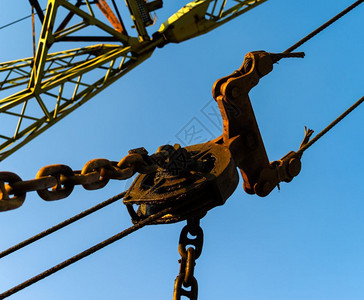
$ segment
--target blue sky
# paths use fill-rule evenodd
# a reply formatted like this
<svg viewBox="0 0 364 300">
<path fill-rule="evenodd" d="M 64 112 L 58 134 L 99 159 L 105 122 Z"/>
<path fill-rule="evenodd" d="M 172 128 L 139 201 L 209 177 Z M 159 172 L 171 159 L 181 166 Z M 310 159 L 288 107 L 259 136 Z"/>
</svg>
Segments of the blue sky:
<svg viewBox="0 0 364 300">
<path fill-rule="evenodd" d="M 280 191 L 274 190 L 266 199 L 244 193 L 241 183 L 224 206 L 213 209 L 201 222 L 205 235 L 203 250 L 195 269 L 195 275 L 199 283 L 199 299 L 293 300 L 364 299 L 364 187 L 363 182 L 364 108 L 360 107 L 303 155 L 301 173 L 290 184 L 282 184 Z M 352 3 L 354 1 L 296 1 L 270 0 L 262 5 L 208 34 L 180 44 L 171 44 L 156 50 L 151 58 L 29 144 L 1 163 L 1 170 L 16 172 L 23 180 L 33 178 L 40 168 L 48 164 L 63 163 L 78 171 L 90 159 L 101 157 L 117 161 L 126 155 L 128 150 L 143 146 L 151 153 L 165 143 L 197 143 L 201 141 L 187 141 L 181 133 L 192 123 L 200 127 L 202 140 L 221 135 L 219 124 L 205 115 L 206 109 L 218 108 L 211 97 L 212 84 L 219 78 L 228 75 L 240 66 L 246 53 L 255 50 L 281 52 Z M 251 91 L 250 96 L 270 160 L 277 160 L 291 150 L 297 149 L 303 137 L 305 124 L 317 133 L 363 95 L 363 4 L 297 50 L 306 52 L 305 59 L 285 59 Z M 150 226 L 94 254 L 14 295 L 11 299 L 171 299 L 174 280 L 179 271 L 178 237 L 184 223 L 170 225 Z M 120 201 L 0 261 L 0 290 L 4 291 L 132 225 L 126 209 Z M 110 182 L 106 188 L 96 191 L 86 191 L 78 186 L 67 199 L 46 203 L 34 193 L 29 193 L 23 207 L 0 215 L 1 234 L 0 246 L 2 250 L 122 191 L 131 184 L 127 182 Z M 0 61 L 6 61 L 31 55 L 31 24 L 28 20 L 0 31 L 3 48 L 0 52 Z M 0 1 L 1 25 L 30 14 L 27 1 Z M 158 14 L 160 22 L 186 3 L 167 3 Z"/>
</svg>

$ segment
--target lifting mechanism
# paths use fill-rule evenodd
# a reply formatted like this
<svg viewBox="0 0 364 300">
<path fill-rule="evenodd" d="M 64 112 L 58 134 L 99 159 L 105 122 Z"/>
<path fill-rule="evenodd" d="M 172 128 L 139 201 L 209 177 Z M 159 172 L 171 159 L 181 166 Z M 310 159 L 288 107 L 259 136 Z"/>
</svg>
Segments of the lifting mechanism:
<svg viewBox="0 0 364 300">
<path fill-rule="evenodd" d="M 301 168 L 300 155 L 292 150 L 280 160 L 269 163 L 262 138 L 248 94 L 253 87 L 258 84 L 260 78 L 268 74 L 273 68 L 273 63 L 284 57 L 303 57 L 304 53 L 273 54 L 262 51 L 255 51 L 247 54 L 241 67 L 232 74 L 216 81 L 213 87 L 213 97 L 218 103 L 223 120 L 223 136 L 206 143 L 181 148 L 177 143 L 174 147 L 168 145 L 160 147 L 154 156 L 159 156 L 163 151 L 165 159 L 159 161 L 157 171 L 147 174 L 142 174 L 138 176 L 124 197 L 124 201 L 135 223 L 171 205 L 176 201 L 183 201 L 183 199 L 191 199 L 192 203 L 181 211 L 157 221 L 165 223 L 180 221 L 192 216 L 202 218 L 211 207 L 224 204 L 236 188 L 238 181 L 236 166 L 240 169 L 244 183 L 243 184 L 245 191 L 250 194 L 256 194 L 263 197 L 268 195 L 282 181 L 289 182 L 299 173 Z M 304 145 L 313 131 L 309 130 L 304 141 Z M 133 205 L 139 205 L 137 212 L 133 211 Z M 209 200 L 204 204 L 199 202 Z"/>
<path fill-rule="evenodd" d="M 180 270 L 175 282 L 174 299 L 179 299 L 183 295 L 197 300 L 197 282 L 193 274 L 195 260 L 201 255 L 203 240 L 203 233 L 198 221 L 212 208 L 224 204 L 237 187 L 239 178 L 236 168 L 240 169 L 244 181 L 243 185 L 246 193 L 267 196 L 281 181 L 290 182 L 301 170 L 301 154 L 291 151 L 280 160 L 269 163 L 261 135 L 248 94 L 252 88 L 258 84 L 259 80 L 273 70 L 273 64 L 284 57 L 304 57 L 303 52 L 274 54 L 263 51 L 255 51 L 247 54 L 241 67 L 233 73 L 216 81 L 213 87 L 213 97 L 217 101 L 223 120 L 223 135 L 216 139 L 202 144 L 193 145 L 183 148 L 178 144 L 160 146 L 156 153 L 151 155 L 143 148 L 131 150 L 127 156 L 119 162 L 111 162 L 105 159 L 90 160 L 81 171 L 74 171 L 66 165 L 53 165 L 42 168 L 37 174 L 35 180 L 23 181 L 16 174 L 9 172 L 0 172 L 0 211 L 15 209 L 23 204 L 27 191 L 35 190 L 43 200 L 51 201 L 66 198 L 71 192 L 76 184 L 81 184 L 86 190 L 94 190 L 104 187 L 110 179 L 126 179 L 132 177 L 136 172 L 140 173 L 124 196 L 123 201 L 127 208 L 135 225 L 168 209 L 174 210 L 153 220 L 148 224 L 165 224 L 187 220 L 187 225 L 182 229 L 179 245 L 179 251 L 181 255 Z M 308 130 L 302 145 L 306 144 L 313 131 Z M 188 234 L 194 237 L 189 239 Z"/>
<path fill-rule="evenodd" d="M 75 185 L 81 185 L 88 190 L 104 188 L 110 179 L 122 180 L 132 177 L 135 173 L 139 173 L 127 192 L 119 195 L 112 202 L 122 198 L 134 223 L 134 230 L 149 224 L 165 224 L 187 220 L 187 224 L 182 230 L 179 243 L 180 263 L 180 271 L 175 281 L 174 300 L 178 300 L 183 296 L 197 300 L 197 281 L 193 274 L 196 259 L 201 255 L 203 240 L 203 233 L 198 221 L 211 209 L 224 204 L 237 187 L 239 179 L 236 168 L 239 168 L 242 175 L 244 189 L 247 193 L 265 197 L 281 182 L 289 182 L 300 173 L 302 153 L 319 138 L 364 101 L 363 97 L 323 131 L 310 141 L 313 130 L 305 130 L 305 136 L 298 151 L 291 151 L 277 161 L 269 162 L 248 94 L 253 87 L 257 85 L 260 79 L 272 71 L 274 63 L 283 58 L 304 56 L 304 52 L 275 54 L 262 51 L 256 51 L 247 54 L 241 67 L 233 73 L 216 81 L 213 87 L 213 95 L 218 104 L 223 120 L 223 135 L 216 139 L 202 144 L 193 145 L 183 148 L 179 145 L 165 145 L 158 148 L 157 152 L 151 155 L 143 148 L 130 150 L 128 155 L 118 162 L 101 159 L 90 160 L 80 171 L 74 171 L 66 165 L 50 165 L 40 169 L 34 180 L 22 181 L 18 175 L 10 172 L 0 172 L 0 211 L 15 209 L 23 204 L 27 192 L 36 191 L 43 200 L 50 201 L 61 199 L 70 195 Z M 92 253 L 112 242 L 121 238 L 131 232 L 127 230 L 93 247 L 16 287 L 0 295 L 9 295 Z M 0 258 L 82 217 L 82 213 L 59 225 L 1 253 Z M 100 207 L 91 208 L 85 215 L 95 211 L 105 205 L 101 202 Z"/>
<path fill-rule="evenodd" d="M 22 181 L 18 175 L 8 172 L 0 172 L 1 186 L 0 211 L 15 209 L 22 205 L 27 191 L 36 190 L 41 198 L 48 201 L 58 200 L 69 196 L 75 185 L 80 184 L 87 190 L 99 189 L 105 186 L 110 179 L 126 179 L 132 177 L 136 172 L 140 173 L 123 198 L 134 223 L 178 202 L 189 201 L 189 207 L 156 221 L 156 223 L 169 223 L 184 220 L 192 216 L 203 217 L 209 209 L 224 203 L 236 188 L 238 181 L 236 166 L 241 170 L 244 188 L 247 193 L 265 197 L 282 181 L 289 182 L 300 173 L 301 165 L 301 154 L 292 151 L 276 162 L 269 162 L 248 94 L 261 78 L 272 71 L 274 62 L 286 57 L 304 57 L 303 52 L 274 54 L 263 51 L 255 51 L 247 54 L 241 67 L 232 74 L 216 81 L 213 87 L 213 97 L 217 101 L 223 120 L 223 135 L 212 141 L 183 148 L 179 145 L 166 145 L 159 147 L 156 153 L 151 155 L 143 148 L 131 150 L 127 156 L 119 162 L 111 162 L 105 159 L 90 160 L 81 171 L 74 171 L 66 165 L 53 165 L 42 168 L 37 174 L 34 180 Z M 306 144 L 313 131 L 308 130 L 301 146 Z M 135 205 L 139 206 L 137 212 L 133 209 Z M 205 203 L 200 203 L 202 199 L 209 200 Z"/>
<path fill-rule="evenodd" d="M 152 156 L 143 148 L 130 150 L 128 155 L 118 162 L 101 159 L 95 159 L 86 163 L 82 170 L 76 171 L 65 165 L 50 165 L 39 170 L 35 179 L 24 181 L 16 174 L 9 172 L 0 172 L 0 212 L 18 208 L 23 204 L 27 192 L 36 191 L 43 200 L 50 201 L 66 198 L 72 193 L 75 185 L 81 185 L 88 190 L 104 188 L 110 179 L 125 180 L 138 173 L 129 190 L 108 200 L 108 204 L 122 198 L 134 225 L 126 230 L 1 294 L 2 299 L 94 252 L 146 225 L 155 224 L 167 224 L 187 220 L 187 224 L 182 230 L 179 242 L 180 270 L 175 282 L 173 299 L 178 300 L 183 296 L 197 300 L 198 287 L 194 272 L 195 264 L 202 252 L 203 234 L 199 222 L 212 208 L 224 204 L 238 186 L 239 177 L 237 167 L 242 174 L 244 192 L 264 197 L 282 182 L 289 182 L 300 173 L 302 153 L 364 101 L 363 97 L 320 133 L 310 141 L 313 130 L 305 129 L 305 136 L 298 150 L 289 152 L 277 161 L 269 161 L 249 96 L 250 90 L 259 83 L 260 79 L 271 72 L 275 63 L 284 58 L 304 58 L 304 52 L 291 52 L 305 41 L 301 41 L 282 53 L 269 53 L 261 50 L 247 53 L 240 68 L 231 74 L 217 80 L 213 85 L 212 94 L 218 105 L 223 121 L 223 135 L 205 143 L 183 147 L 179 145 L 162 145 Z M 3 89 L 27 83 L 27 88 L 1 101 L 0 113 L 5 113 L 8 108 L 23 104 L 23 114 L 14 114 L 21 120 L 26 117 L 24 112 L 28 101 L 34 97 L 46 115 L 23 132 L 18 125 L 16 135 L 24 140 L 7 152 L 3 152 L 2 159 L 44 130 L 75 108 L 74 103 L 80 105 L 152 54 L 153 50 L 170 42 L 177 43 L 206 32 L 263 1 L 238 1 L 239 5 L 224 11 L 224 4 L 215 17 L 216 0 L 198 0 L 187 5 L 166 21 L 151 39 L 145 29 L 154 23 L 150 13 L 161 7 L 163 1 L 126 0 L 139 38 L 129 37 L 121 18 L 115 16 L 104 0 L 82 2 L 78 0 L 75 6 L 64 0 L 50 0 L 45 14 L 41 38 L 35 59 L 20 60 L 1 65 L 0 72 L 9 72 L 2 85 Z M 49 54 L 48 50 L 55 41 L 76 40 L 68 34 L 91 24 L 97 26 L 110 34 L 108 39 L 121 42 L 122 46 L 100 45 Z M 0 258 L 107 205 L 102 203 L 95 207 L 1 253 Z M 105 63 L 111 63 L 104 77 L 80 91 L 82 74 L 101 66 Z M 44 106 L 41 97 L 56 86 L 60 88 L 55 109 L 51 112 Z M 95 3 L 109 20 L 114 29 L 96 20 L 90 5 Z M 62 6 L 70 11 L 56 31 L 52 32 L 56 12 Z M 62 98 L 62 90 L 66 82 L 77 84 L 71 99 Z M 66 28 L 74 15 L 80 15 L 84 20 L 76 26 Z M 41 10 L 36 0 L 30 0 L 42 20 Z M 74 57 L 85 54 L 88 59 L 72 62 Z M 84 37 L 80 40 L 96 41 L 102 37 Z M 122 57 L 122 63 L 114 69 L 115 60 Z M 88 5 L 89 14 L 80 9 L 81 5 Z M 31 68 L 28 74 L 18 72 L 24 68 Z M 6 143 L 5 147 L 18 138 L 15 136 Z M 10 77 L 13 70 L 19 77 Z M 212 12 L 206 13 L 212 2 Z"/>
</svg>

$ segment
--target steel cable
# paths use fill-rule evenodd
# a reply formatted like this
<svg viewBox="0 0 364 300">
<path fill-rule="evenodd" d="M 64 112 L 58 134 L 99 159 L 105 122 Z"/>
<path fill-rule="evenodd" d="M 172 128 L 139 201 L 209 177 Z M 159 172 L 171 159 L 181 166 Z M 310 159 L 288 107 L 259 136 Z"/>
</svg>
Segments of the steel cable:
<svg viewBox="0 0 364 300">
<path fill-rule="evenodd" d="M 32 17 L 32 14 L 28 15 L 24 17 L 9 23 L 0 27 L 0 30 L 15 24 L 24 20 Z M 42 10 L 43 12 L 47 10 L 45 9 Z M 36 15 L 37 15 L 37 13 L 33 14 Z"/>
<path fill-rule="evenodd" d="M 329 26 L 346 14 L 356 7 L 361 4 L 364 0 L 358 0 L 338 14 L 312 32 L 296 43 L 283 52 L 284 53 L 288 53 L 293 51 L 299 47 L 310 39 Z"/>
<path fill-rule="evenodd" d="M 95 212 L 111 204 L 124 197 L 126 191 L 119 194 L 100 203 L 95 206 L 88 209 L 62 222 L 54 226 L 49 228 L 46 230 L 11 247 L 1 252 L 0 253 L 0 259 L 26 246 L 46 236 L 59 230 L 60 229 L 65 227 Z"/>
<path fill-rule="evenodd" d="M 319 133 L 311 140 L 301 147 L 300 148 L 297 152 L 300 155 L 311 146 L 324 135 L 336 125 L 341 121 L 350 113 L 356 108 L 363 102 L 364 102 L 364 97 L 362 97 L 350 107 L 342 114 L 337 118 L 330 124 L 324 129 Z"/>
<path fill-rule="evenodd" d="M 326 28 L 345 15 L 359 5 L 364 2 L 364 0 L 358 0 L 335 16 L 326 22 L 296 43 L 284 51 L 283 53 L 289 53 L 295 50 L 316 35 Z M 311 146 L 324 135 L 336 125 L 357 107 L 364 101 L 364 97 L 362 97 L 341 115 L 330 124 L 318 134 L 310 141 L 301 147 L 297 152 L 298 154 L 302 155 L 304 151 L 308 149 Z"/>
<path fill-rule="evenodd" d="M 40 280 L 45 278 L 58 271 L 82 259 L 120 239 L 136 231 L 158 219 L 169 213 L 170 213 L 186 204 L 187 203 L 179 204 L 179 205 L 165 209 L 139 222 L 123 231 L 84 251 L 41 273 L 18 285 L 0 294 L 0 299 L 3 299 L 23 289 Z M 13 252 L 59 229 L 64 227 L 85 216 L 106 206 L 123 197 L 122 193 L 114 197 L 61 223 L 5 251 L 0 254 L 0 258 Z M 282 53 L 288 53 L 293 51 L 343 16 L 363 2 L 364 0 L 358 0 L 350 6 L 315 30 L 292 46 Z M 362 97 L 352 106 L 303 147 L 298 152 L 302 153 L 338 123 L 353 110 L 364 101 L 364 97 Z M 1 27 L 0 28 L 1 29 L 11 25 L 31 16 L 31 15 Z M 118 199 L 111 201 L 114 198 L 120 196 Z M 110 200 L 111 202 L 104 205 L 102 205 Z"/>
<path fill-rule="evenodd" d="M 76 262 L 113 243 L 140 229 L 145 226 L 160 218 L 181 208 L 186 205 L 187 205 L 192 201 L 186 201 L 172 207 L 169 207 L 155 214 L 148 217 L 141 221 L 119 233 L 111 237 L 68 259 L 47 270 L 12 288 L 0 294 L 0 300 L 10 296 L 23 289 L 41 280 L 66 267 Z"/>
</svg>

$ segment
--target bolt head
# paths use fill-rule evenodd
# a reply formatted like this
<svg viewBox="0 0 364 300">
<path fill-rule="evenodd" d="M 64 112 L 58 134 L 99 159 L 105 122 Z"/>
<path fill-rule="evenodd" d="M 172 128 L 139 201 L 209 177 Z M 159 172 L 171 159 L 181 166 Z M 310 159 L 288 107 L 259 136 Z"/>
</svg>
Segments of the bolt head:
<svg viewBox="0 0 364 300">
<path fill-rule="evenodd" d="M 299 159 L 297 158 L 291 158 L 288 165 L 288 171 L 289 175 L 293 177 L 297 176 L 300 172 L 301 168 L 301 163 Z"/>
<path fill-rule="evenodd" d="M 237 87 L 233 87 L 231 91 L 231 96 L 234 98 L 238 98 L 241 94 L 241 89 Z"/>
</svg>

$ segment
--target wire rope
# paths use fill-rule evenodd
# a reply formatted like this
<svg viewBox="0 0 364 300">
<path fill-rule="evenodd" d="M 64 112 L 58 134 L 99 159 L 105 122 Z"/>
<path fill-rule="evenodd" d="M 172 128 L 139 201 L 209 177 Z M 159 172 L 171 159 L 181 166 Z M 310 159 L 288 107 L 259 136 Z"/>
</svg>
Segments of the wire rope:
<svg viewBox="0 0 364 300">
<path fill-rule="evenodd" d="M 15 24 L 24 20 L 32 17 L 32 14 L 31 14 L 29 15 L 28 15 L 24 17 L 9 23 L 4 25 L 0 27 L 0 30 Z M 45 9 L 43 9 L 43 12 L 47 10 Z M 36 11 L 34 14 L 35 15 L 37 15 Z"/>
<path fill-rule="evenodd" d="M 358 0 L 335 16 L 313 31 L 309 34 L 293 45 L 283 52 L 284 53 L 289 53 L 293 51 L 302 45 L 313 37 L 332 24 L 339 19 L 352 10 L 359 5 L 364 2 L 364 0 Z"/>
<path fill-rule="evenodd" d="M 132 226 L 109 238 L 99 243 L 76 255 L 43 272 L 33 277 L 10 289 L 0 294 L 0 300 L 10 296 L 23 289 L 43 279 L 68 266 L 90 255 L 115 242 L 140 229 L 158 219 L 189 204 L 190 200 L 175 206 L 167 208 L 155 214 L 148 217 Z"/>
<path fill-rule="evenodd" d="M 0 253 L 0 259 L 24 247 L 61 229 L 99 210 L 111 204 L 124 197 L 126 191 L 119 194 L 100 203 L 95 206 L 88 209 L 62 222 L 41 232 L 40 233 L 21 242 L 1 252 Z"/>
<path fill-rule="evenodd" d="M 319 133 L 311 140 L 308 142 L 297 151 L 298 154 L 301 154 L 310 147 L 316 142 L 329 131 L 336 125 L 341 121 L 350 113 L 356 108 L 363 102 L 364 102 L 364 97 L 362 97 L 357 101 L 342 114 L 331 123 L 324 129 Z"/>
<path fill-rule="evenodd" d="M 155 214 L 150 216 L 134 225 L 115 235 L 68 259 L 53 267 L 8 290 L 0 294 L 0 299 L 3 299 L 33 284 L 70 265 L 115 242 L 140 229 L 165 215 L 181 208 L 189 202 L 187 202 L 171 207 L 165 209 Z M 299 47 L 340 18 L 363 2 L 364 0 L 359 0 L 354 3 L 337 15 L 322 25 L 302 39 L 288 49 L 283 52 L 285 53 L 290 53 Z M 360 104 L 364 101 L 364 97 L 362 97 L 352 106 L 327 127 L 308 143 L 298 151 L 302 152 L 306 150 L 325 134 Z M 0 28 L 1 29 L 27 18 L 26 16 L 25 18 L 15 21 Z M 49 229 L 50 230 L 55 227 L 70 220 L 69 219 Z M 81 215 L 87 211 L 85 211 L 76 216 Z M 66 224 L 60 227 L 61 228 L 69 224 Z"/>
</svg>

